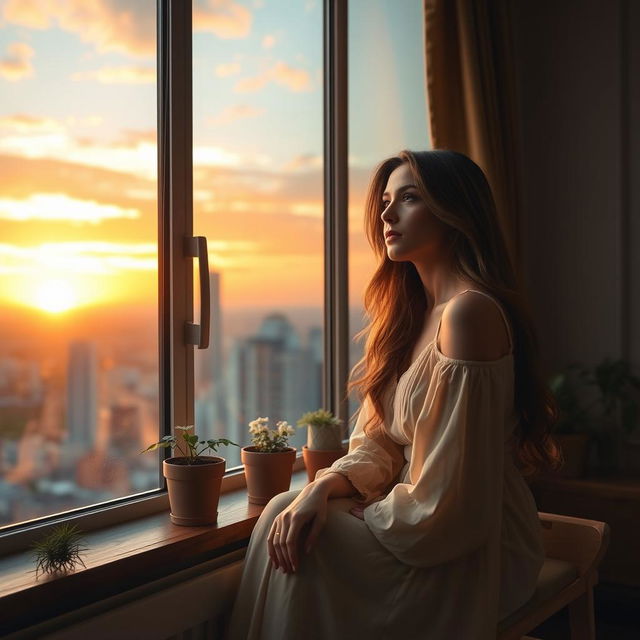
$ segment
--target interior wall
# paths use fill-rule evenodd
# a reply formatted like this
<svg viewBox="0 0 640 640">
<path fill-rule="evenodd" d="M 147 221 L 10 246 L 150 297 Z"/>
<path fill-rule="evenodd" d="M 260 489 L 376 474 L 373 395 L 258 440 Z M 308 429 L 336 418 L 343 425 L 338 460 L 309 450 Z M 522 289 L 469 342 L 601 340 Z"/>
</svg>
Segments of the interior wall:
<svg viewBox="0 0 640 640">
<path fill-rule="evenodd" d="M 607 356 L 629 358 L 637 365 L 640 361 L 640 337 L 637 328 L 640 315 L 640 258 L 632 249 L 640 238 L 638 171 L 640 167 L 640 43 L 631 34 L 640 32 L 640 3 L 624 0 L 516 0 L 512 6 L 520 131 L 522 200 L 520 234 L 523 270 L 537 325 L 544 367 L 547 373 L 574 360 L 592 364 Z"/>
</svg>

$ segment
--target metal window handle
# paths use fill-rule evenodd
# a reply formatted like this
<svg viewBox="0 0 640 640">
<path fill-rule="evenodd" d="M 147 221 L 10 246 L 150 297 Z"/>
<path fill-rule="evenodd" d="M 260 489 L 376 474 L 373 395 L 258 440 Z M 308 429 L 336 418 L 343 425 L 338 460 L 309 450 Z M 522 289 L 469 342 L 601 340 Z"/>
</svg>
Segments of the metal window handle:
<svg viewBox="0 0 640 640">
<path fill-rule="evenodd" d="M 185 329 L 185 340 L 187 344 L 195 345 L 200 349 L 206 349 L 209 345 L 210 323 L 210 291 L 208 258 L 207 239 L 203 236 L 185 238 L 185 255 L 188 257 L 197 257 L 199 266 L 200 304 L 200 325 L 187 321 Z"/>
</svg>

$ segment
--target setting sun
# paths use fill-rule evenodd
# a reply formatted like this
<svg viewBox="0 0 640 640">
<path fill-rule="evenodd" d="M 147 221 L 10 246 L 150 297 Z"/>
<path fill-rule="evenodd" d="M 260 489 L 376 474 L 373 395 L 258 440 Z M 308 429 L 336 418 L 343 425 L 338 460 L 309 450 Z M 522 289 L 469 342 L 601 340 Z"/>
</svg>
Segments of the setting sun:
<svg viewBox="0 0 640 640">
<path fill-rule="evenodd" d="M 36 298 L 37 306 L 46 311 L 53 313 L 58 313 L 66 311 L 76 306 L 77 302 L 76 294 L 72 287 L 67 281 L 61 280 L 50 280 L 41 284 L 37 291 Z"/>
</svg>

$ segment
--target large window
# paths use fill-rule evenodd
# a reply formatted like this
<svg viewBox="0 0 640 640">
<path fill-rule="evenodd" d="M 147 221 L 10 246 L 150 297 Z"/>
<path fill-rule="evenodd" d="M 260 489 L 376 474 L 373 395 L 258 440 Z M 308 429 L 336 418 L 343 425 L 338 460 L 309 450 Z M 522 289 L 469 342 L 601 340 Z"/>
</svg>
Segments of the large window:
<svg viewBox="0 0 640 640">
<path fill-rule="evenodd" d="M 259 415 L 294 423 L 302 412 L 322 406 L 335 409 L 340 401 L 339 380 L 344 362 L 336 321 L 350 313 L 352 336 L 362 325 L 362 295 L 374 263 L 362 229 L 362 201 L 371 170 L 380 159 L 403 148 L 428 148 L 420 0 L 370 0 L 349 1 L 349 310 L 331 297 L 326 271 L 336 274 L 326 221 L 337 220 L 343 203 L 326 185 L 337 184 L 341 134 L 327 97 L 337 87 L 325 66 L 332 23 L 327 17 L 332 0 L 292 0 L 174 3 L 146 0 L 129 3 L 101 0 L 84 4 L 0 0 L 0 298 L 3 310 L 0 334 L 0 527 L 161 488 L 159 455 L 137 453 L 174 424 L 194 420 L 197 434 L 248 443 L 247 422 Z M 210 273 L 210 348 L 201 350 L 184 344 L 184 322 L 200 317 L 197 274 L 185 254 L 182 235 L 207 236 Z M 156 71 L 156 22 L 166 25 L 171 15 L 172 35 L 163 30 L 159 49 L 161 64 Z M 238 448 L 222 448 L 229 469 L 240 462 Z M 361 356 L 361 348 L 350 342 L 350 367 Z M 307 435 L 301 429 L 291 442 L 300 449 Z M 330 340 L 324 343 L 326 317 L 331 318 Z M 161 144 L 161 175 L 157 175 L 157 143 Z M 186 30 L 191 9 L 191 51 Z M 158 81 L 164 101 L 157 108 Z"/>
<path fill-rule="evenodd" d="M 426 74 L 424 64 L 424 25 L 422 0 L 404 0 L 401 4 L 393 0 L 350 0 L 348 27 L 349 87 L 349 309 L 350 335 L 353 336 L 367 324 L 363 306 L 365 288 L 375 268 L 374 255 L 365 236 L 363 215 L 366 190 L 375 166 L 384 159 L 404 149 L 416 151 L 429 149 L 431 145 L 428 127 L 426 96 Z M 354 342 L 350 343 L 349 363 L 352 368 L 362 357 L 364 342 Z M 353 393 L 348 410 L 351 416 L 358 406 Z"/>
<path fill-rule="evenodd" d="M 0 3 L 0 324 L 0 527 L 160 487 L 157 455 L 138 456 L 141 447 L 159 436 L 158 396 L 156 65 L 156 4 L 154 0 L 131 2 L 55 3 L 5 0 Z"/>
<path fill-rule="evenodd" d="M 277 420 L 287 420 L 293 427 L 303 412 L 322 407 L 323 315 L 323 168 L 322 57 L 323 19 L 321 2 L 277 0 L 235 4 L 224 21 L 198 2 L 193 4 L 193 98 L 194 234 L 207 236 L 209 245 L 211 324 L 211 347 L 195 352 L 195 420 L 197 433 L 211 437 L 227 437 L 244 446 L 250 444 L 247 422 L 259 416 L 268 416 L 273 426 Z M 230 446 L 221 450 L 229 468 L 240 464 L 240 448 Z M 307 433 L 301 429 L 289 441 L 300 450 Z"/>
</svg>

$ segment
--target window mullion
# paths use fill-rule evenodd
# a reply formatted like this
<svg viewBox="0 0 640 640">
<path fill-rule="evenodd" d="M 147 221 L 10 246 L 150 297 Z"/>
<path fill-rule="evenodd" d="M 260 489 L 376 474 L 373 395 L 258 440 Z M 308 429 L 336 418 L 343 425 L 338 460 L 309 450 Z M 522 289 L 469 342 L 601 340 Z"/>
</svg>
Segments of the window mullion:
<svg viewBox="0 0 640 640">
<path fill-rule="evenodd" d="M 171 300 L 170 357 L 171 393 L 166 394 L 171 400 L 164 416 L 166 429 L 178 425 L 189 425 L 194 423 L 194 360 L 193 345 L 186 345 L 185 334 L 186 322 L 193 322 L 193 266 L 191 258 L 185 256 L 185 239 L 193 236 L 192 105 L 192 3 L 181 0 L 167 0 L 169 20 L 167 74 L 168 78 L 168 138 L 167 142 L 169 187 L 168 192 L 168 211 L 170 231 L 170 284 L 168 291 Z"/>
<path fill-rule="evenodd" d="M 347 52 L 348 4 L 346 0 L 325 0 L 324 9 L 324 192 L 325 230 L 325 321 L 323 398 L 325 402 L 344 422 L 347 434 L 348 404 L 346 389 L 349 371 L 348 270 L 348 69 Z"/>
</svg>

